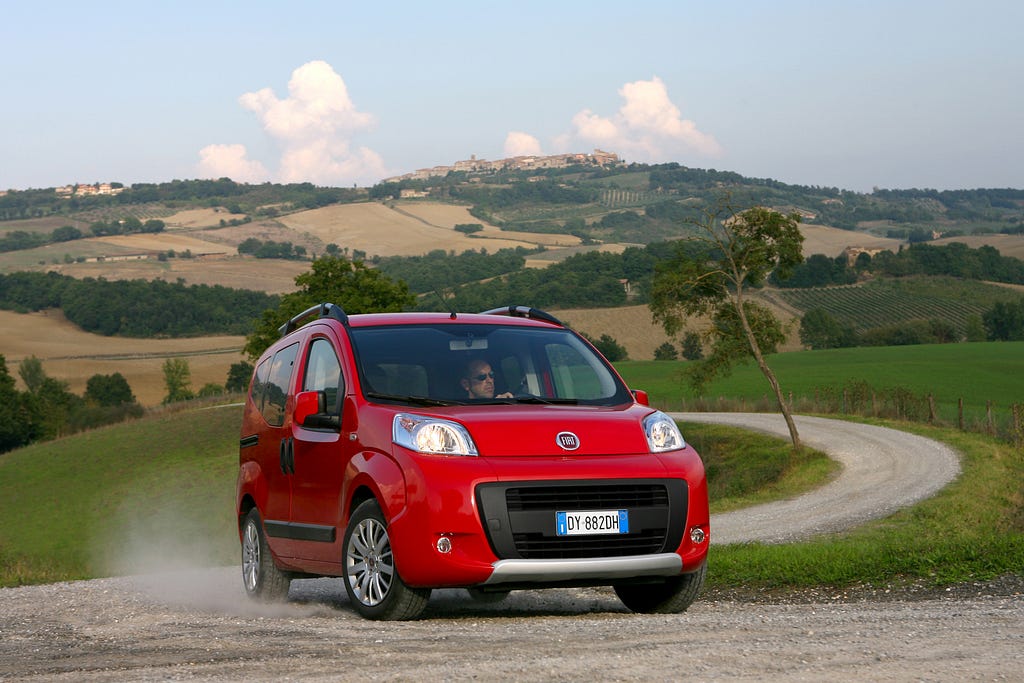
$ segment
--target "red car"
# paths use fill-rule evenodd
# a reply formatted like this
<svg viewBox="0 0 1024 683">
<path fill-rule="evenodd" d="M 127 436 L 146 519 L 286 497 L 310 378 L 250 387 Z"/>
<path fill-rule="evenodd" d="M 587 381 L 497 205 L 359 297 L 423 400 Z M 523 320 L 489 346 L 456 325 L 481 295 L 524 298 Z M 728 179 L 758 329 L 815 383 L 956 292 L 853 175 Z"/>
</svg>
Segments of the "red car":
<svg viewBox="0 0 1024 683">
<path fill-rule="evenodd" d="M 626 607 L 637 612 L 681 612 L 692 603 L 704 582 L 710 530 L 704 464 L 667 415 L 647 407 L 643 392 L 631 392 L 607 361 L 583 338 L 541 310 L 513 306 L 481 314 L 411 313 L 347 315 L 335 305 L 323 304 L 298 315 L 281 328 L 282 336 L 258 361 L 251 382 L 241 430 L 237 504 L 244 588 L 254 599 L 284 599 L 293 577 L 341 576 L 355 610 L 370 619 L 412 619 L 424 611 L 432 588 L 463 587 L 478 599 L 498 600 L 514 589 L 611 584 Z"/>
</svg>

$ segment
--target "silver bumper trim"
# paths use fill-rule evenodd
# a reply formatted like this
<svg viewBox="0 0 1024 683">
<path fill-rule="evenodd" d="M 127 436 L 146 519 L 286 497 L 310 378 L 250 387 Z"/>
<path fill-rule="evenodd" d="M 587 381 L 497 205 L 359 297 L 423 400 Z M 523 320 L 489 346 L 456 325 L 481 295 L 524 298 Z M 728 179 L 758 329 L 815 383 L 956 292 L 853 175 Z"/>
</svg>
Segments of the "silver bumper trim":
<svg viewBox="0 0 1024 683">
<path fill-rule="evenodd" d="M 662 554 L 590 559 L 526 560 L 500 560 L 493 564 L 494 572 L 483 585 L 524 582 L 536 582 L 540 583 L 588 579 L 619 579 L 646 576 L 673 576 L 682 573 L 682 558 L 676 553 L 662 553 Z"/>
</svg>

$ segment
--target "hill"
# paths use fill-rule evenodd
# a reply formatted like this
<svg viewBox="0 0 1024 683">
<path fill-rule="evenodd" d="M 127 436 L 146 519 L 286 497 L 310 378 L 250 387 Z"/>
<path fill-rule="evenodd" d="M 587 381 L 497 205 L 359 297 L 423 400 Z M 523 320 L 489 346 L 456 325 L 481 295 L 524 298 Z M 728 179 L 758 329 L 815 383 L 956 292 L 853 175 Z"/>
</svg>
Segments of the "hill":
<svg viewBox="0 0 1024 683">
<path fill-rule="evenodd" d="M 17 363 L 32 355 L 40 359 L 48 375 L 68 383 L 72 392 L 81 395 L 85 389 L 87 380 L 95 374 L 111 374 L 118 372 L 127 380 L 139 403 L 144 406 L 158 406 L 166 395 L 162 367 L 167 358 L 182 356 L 189 364 L 193 389 L 197 390 L 207 383 L 224 384 L 231 364 L 241 361 L 244 337 L 227 335 L 173 339 L 143 339 L 105 336 L 86 333 L 66 320 L 59 310 L 22 314 L 0 310 L 0 329 L 4 329 L 4 340 L 0 351 L 6 358 L 9 371 L 17 378 Z"/>
</svg>

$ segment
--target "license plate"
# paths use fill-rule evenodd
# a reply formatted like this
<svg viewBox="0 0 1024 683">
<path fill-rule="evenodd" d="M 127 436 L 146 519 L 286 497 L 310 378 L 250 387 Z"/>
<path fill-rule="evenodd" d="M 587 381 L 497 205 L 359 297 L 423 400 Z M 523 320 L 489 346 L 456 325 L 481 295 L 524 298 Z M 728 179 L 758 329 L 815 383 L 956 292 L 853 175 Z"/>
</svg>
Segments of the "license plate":
<svg viewBox="0 0 1024 683">
<path fill-rule="evenodd" d="M 556 512 L 556 535 L 561 536 L 595 535 L 604 534 L 625 534 L 629 532 L 628 510 L 600 510 L 598 511 L 562 511 Z"/>
</svg>

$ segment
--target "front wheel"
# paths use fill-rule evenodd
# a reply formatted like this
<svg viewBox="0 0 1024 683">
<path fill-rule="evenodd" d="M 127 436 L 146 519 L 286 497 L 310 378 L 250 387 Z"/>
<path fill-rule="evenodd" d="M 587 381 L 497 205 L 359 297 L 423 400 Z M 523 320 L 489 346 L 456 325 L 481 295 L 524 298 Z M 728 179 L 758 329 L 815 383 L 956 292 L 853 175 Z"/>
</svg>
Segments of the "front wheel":
<svg viewBox="0 0 1024 683">
<path fill-rule="evenodd" d="M 673 577 L 658 583 L 623 584 L 614 586 L 614 590 L 623 604 L 633 612 L 667 614 L 684 612 L 695 600 L 704 583 L 706 574 L 706 562 L 697 571 Z"/>
<path fill-rule="evenodd" d="M 252 508 L 244 519 L 242 533 L 242 572 L 245 591 L 251 598 L 268 602 L 282 601 L 287 597 L 291 579 L 290 574 L 281 570 L 275 565 L 264 534 L 258 509 Z"/>
<path fill-rule="evenodd" d="M 425 609 L 431 593 L 430 589 L 418 589 L 407 586 L 402 580 L 397 571 L 388 533 L 386 521 L 376 500 L 369 500 L 359 505 L 354 512 L 346 530 L 344 539 L 345 587 L 349 598 L 356 610 L 365 618 L 377 620 L 407 620 L 417 618 Z"/>
</svg>

